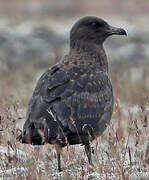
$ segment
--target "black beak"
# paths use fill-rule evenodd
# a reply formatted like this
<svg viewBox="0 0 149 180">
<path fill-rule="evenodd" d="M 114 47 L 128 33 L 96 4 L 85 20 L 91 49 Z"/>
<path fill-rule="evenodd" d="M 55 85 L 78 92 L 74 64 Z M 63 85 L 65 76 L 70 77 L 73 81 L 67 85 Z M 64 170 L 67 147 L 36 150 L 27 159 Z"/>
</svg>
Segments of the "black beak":
<svg viewBox="0 0 149 180">
<path fill-rule="evenodd" d="M 127 34 L 125 30 L 121 28 L 117 28 L 115 27 L 109 26 L 108 34 L 111 35 L 123 35 L 127 36 Z"/>
</svg>

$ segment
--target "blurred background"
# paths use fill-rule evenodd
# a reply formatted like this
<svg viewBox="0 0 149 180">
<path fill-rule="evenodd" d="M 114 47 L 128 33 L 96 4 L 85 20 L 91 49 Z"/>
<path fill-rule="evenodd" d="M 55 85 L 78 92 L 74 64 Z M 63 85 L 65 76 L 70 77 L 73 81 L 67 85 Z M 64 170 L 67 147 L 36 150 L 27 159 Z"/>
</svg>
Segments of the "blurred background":
<svg viewBox="0 0 149 180">
<path fill-rule="evenodd" d="M 104 44 L 109 63 L 110 75 L 114 90 L 115 102 L 113 115 L 110 126 L 99 139 L 92 144 L 95 148 L 94 160 L 96 169 L 94 175 L 88 168 L 85 154 L 82 147 L 72 146 L 64 149 L 63 159 L 64 171 L 62 175 L 62 179 L 82 179 L 85 171 L 85 179 L 110 179 L 149 180 L 149 133 L 148 129 L 149 121 L 149 22 L 149 0 L 43 0 L 0 0 L 0 178 L 19 179 L 53 179 L 61 179 L 57 171 L 57 164 L 54 150 L 52 146 L 35 147 L 22 144 L 16 141 L 16 137 L 20 134 L 25 118 L 26 110 L 29 99 L 41 74 L 52 65 L 62 59 L 69 50 L 69 31 L 73 24 L 81 17 L 89 15 L 96 16 L 104 19 L 111 25 L 123 28 L 127 31 L 128 36 L 113 36 L 108 38 Z"/>
<path fill-rule="evenodd" d="M 149 14 L 149 1 L 145 0 L 107 0 L 103 1 L 97 0 L 92 1 L 88 0 L 53 0 L 10 0 L 0 0 L 0 88 L 0 99 L 11 97 L 10 99 L 24 99 L 25 103 L 27 103 L 33 89 L 37 80 L 43 71 L 61 59 L 69 50 L 69 31 L 74 22 L 81 17 L 88 15 L 94 15 L 103 18 L 112 25 L 126 29 L 128 36 L 126 37 L 111 37 L 105 42 L 105 46 L 109 61 L 112 78 L 115 84 L 118 80 L 118 86 L 115 93 L 119 93 L 119 97 L 128 103 L 140 103 L 148 95 L 149 85 L 147 75 L 148 77 L 149 57 L 149 26 L 148 22 Z"/>
</svg>

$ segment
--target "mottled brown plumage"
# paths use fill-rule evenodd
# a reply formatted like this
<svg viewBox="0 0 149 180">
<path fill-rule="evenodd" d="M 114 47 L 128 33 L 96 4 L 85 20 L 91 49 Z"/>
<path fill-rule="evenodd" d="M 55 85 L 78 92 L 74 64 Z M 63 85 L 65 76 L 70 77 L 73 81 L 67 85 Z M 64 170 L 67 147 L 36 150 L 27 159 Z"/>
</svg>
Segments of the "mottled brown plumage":
<svg viewBox="0 0 149 180">
<path fill-rule="evenodd" d="M 114 34 L 126 35 L 126 32 L 122 29 L 113 27 L 109 25 L 103 20 L 96 17 L 85 17 L 76 22 L 72 28 L 70 34 L 70 50 L 63 60 L 46 71 L 40 78 L 28 105 L 28 109 L 21 139 L 22 143 L 30 143 L 34 145 L 39 145 L 47 143 L 55 144 L 58 155 L 58 165 L 59 171 L 61 170 L 60 159 L 60 149 L 66 145 L 79 144 L 85 145 L 85 149 L 88 157 L 89 163 L 92 164 L 91 156 L 90 143 L 94 138 L 100 136 L 106 128 L 110 121 L 113 108 L 113 95 L 112 86 L 108 74 L 108 64 L 106 55 L 102 44 L 107 37 Z"/>
</svg>

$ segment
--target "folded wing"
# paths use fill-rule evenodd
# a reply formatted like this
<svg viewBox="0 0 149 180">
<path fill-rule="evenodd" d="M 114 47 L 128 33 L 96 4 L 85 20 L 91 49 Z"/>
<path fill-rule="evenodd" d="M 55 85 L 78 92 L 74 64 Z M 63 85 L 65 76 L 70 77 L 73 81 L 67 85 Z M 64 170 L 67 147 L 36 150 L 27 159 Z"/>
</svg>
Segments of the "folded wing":
<svg viewBox="0 0 149 180">
<path fill-rule="evenodd" d="M 83 139 L 87 138 L 89 133 L 94 138 L 96 135 L 100 135 L 105 129 L 111 117 L 112 112 L 113 100 L 113 96 L 111 84 L 109 79 L 106 73 L 102 72 L 95 72 L 95 70 L 82 65 L 78 66 L 73 66 L 66 69 L 57 64 L 50 69 L 45 72 L 40 79 L 30 100 L 27 113 L 26 120 L 24 127 L 22 139 L 26 143 L 41 144 L 45 142 L 53 143 L 57 141 L 62 144 L 67 144 L 67 139 L 70 144 L 82 143 Z"/>
</svg>

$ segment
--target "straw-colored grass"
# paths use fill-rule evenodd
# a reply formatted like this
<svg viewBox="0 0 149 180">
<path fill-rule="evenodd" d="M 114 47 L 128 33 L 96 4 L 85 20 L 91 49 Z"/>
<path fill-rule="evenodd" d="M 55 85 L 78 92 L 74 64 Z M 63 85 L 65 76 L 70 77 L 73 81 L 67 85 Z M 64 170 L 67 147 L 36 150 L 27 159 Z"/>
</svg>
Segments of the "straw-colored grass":
<svg viewBox="0 0 149 180">
<path fill-rule="evenodd" d="M 62 161 L 63 172 L 59 173 L 58 174 L 56 154 L 53 146 L 48 144 L 44 146 L 35 146 L 22 144 L 16 141 L 16 137 L 20 133 L 18 129 L 22 126 L 25 119 L 25 115 L 27 104 L 37 80 L 43 70 L 34 69 L 27 70 L 23 72 L 10 72 L 4 75 L 4 74 L 0 76 L 1 87 L 0 92 L 0 179 L 13 179 L 17 180 L 24 179 L 33 180 L 37 179 L 48 180 L 46 179 L 54 180 L 61 179 L 66 180 L 79 179 L 83 180 L 90 179 L 95 180 L 116 179 L 120 180 L 149 179 L 149 133 L 148 129 L 149 123 L 149 99 L 148 95 L 149 89 L 147 82 L 148 74 L 147 67 L 142 67 L 143 75 L 139 81 L 130 78 L 133 71 L 127 73 L 117 74 L 112 74 L 112 79 L 114 88 L 115 100 L 115 105 L 113 115 L 110 126 L 106 130 L 102 136 L 94 140 L 92 144 L 94 148 L 93 160 L 95 168 L 93 168 L 88 165 L 87 159 L 84 151 L 84 147 L 79 145 L 63 148 Z"/>
</svg>

